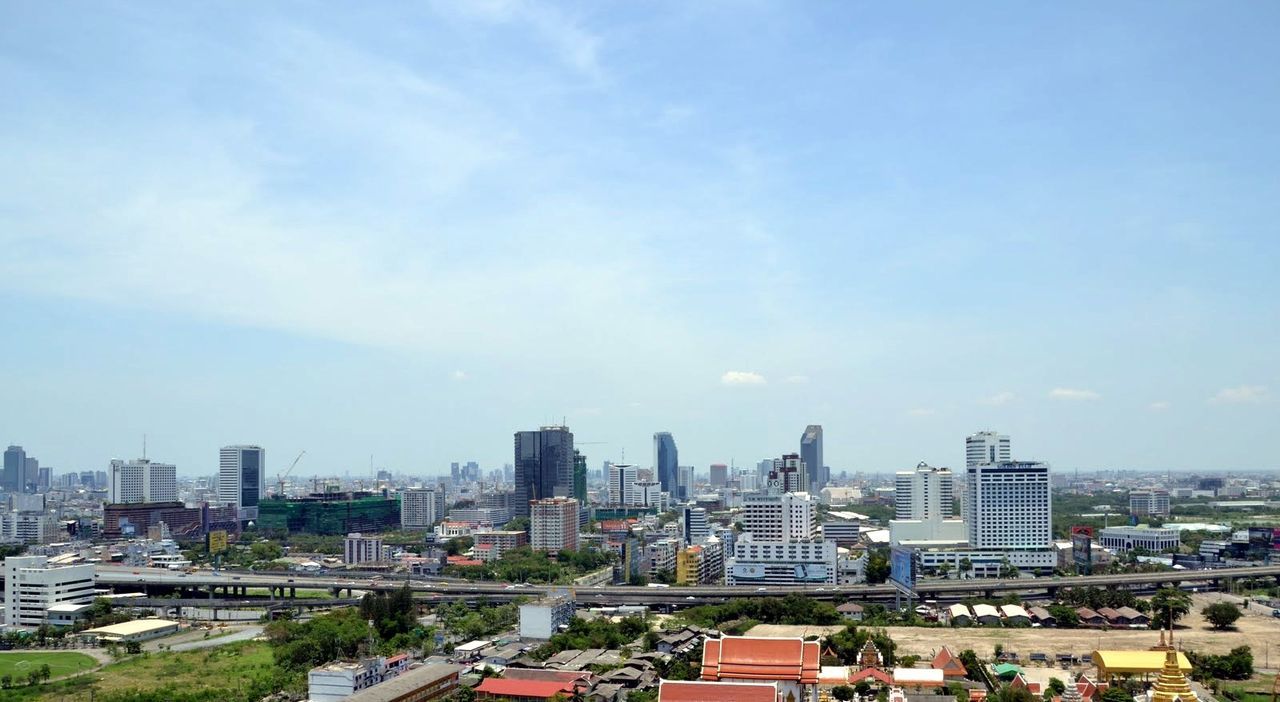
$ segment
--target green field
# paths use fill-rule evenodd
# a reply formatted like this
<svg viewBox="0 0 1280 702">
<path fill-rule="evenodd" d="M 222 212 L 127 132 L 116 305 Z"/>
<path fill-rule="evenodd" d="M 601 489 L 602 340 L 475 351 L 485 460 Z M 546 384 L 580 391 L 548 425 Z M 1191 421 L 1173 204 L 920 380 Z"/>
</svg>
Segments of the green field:
<svg viewBox="0 0 1280 702">
<path fill-rule="evenodd" d="M 0 676 L 9 675 L 15 680 L 25 679 L 29 672 L 40 670 L 42 665 L 46 664 L 50 666 L 52 678 L 89 669 L 96 665 L 96 661 L 86 654 L 74 652 L 20 652 L 18 653 L 0 653 Z"/>
</svg>

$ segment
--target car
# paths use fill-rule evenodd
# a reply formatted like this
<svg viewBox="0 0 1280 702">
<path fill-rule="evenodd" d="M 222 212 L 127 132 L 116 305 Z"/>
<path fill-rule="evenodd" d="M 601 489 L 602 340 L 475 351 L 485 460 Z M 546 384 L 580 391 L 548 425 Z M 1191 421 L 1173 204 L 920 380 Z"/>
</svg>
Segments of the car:
<svg viewBox="0 0 1280 702">
<path fill-rule="evenodd" d="M 242 578 L 239 576 L 233 576 L 232 580 L 239 580 Z"/>
<path fill-rule="evenodd" d="M 819 587 L 815 590 L 821 592 L 822 592 L 826 590 L 826 588 L 824 587 Z"/>
<path fill-rule="evenodd" d="M 693 596 L 688 596 L 684 599 L 689 600 L 694 600 L 697 599 Z"/>
<path fill-rule="evenodd" d="M 1276 618 L 1280 618 L 1280 609 L 1273 609 L 1272 614 L 1272 616 Z"/>
<path fill-rule="evenodd" d="M 768 588 L 764 587 L 758 587 L 755 592 L 766 592 Z"/>
</svg>

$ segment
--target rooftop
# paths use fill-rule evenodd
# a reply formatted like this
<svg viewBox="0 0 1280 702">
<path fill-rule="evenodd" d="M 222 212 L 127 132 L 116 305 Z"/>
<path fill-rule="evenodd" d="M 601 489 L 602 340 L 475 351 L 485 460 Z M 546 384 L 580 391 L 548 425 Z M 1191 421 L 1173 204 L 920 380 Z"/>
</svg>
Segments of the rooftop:
<svg viewBox="0 0 1280 702">
<path fill-rule="evenodd" d="M 128 636 L 147 633 L 170 627 L 177 627 L 178 623 L 170 620 L 150 618 L 137 620 L 86 630 L 81 633 L 102 636 Z"/>
<path fill-rule="evenodd" d="M 748 683 L 662 680 L 659 685 L 659 702 L 775 702 L 778 695 L 776 683 Z"/>
<path fill-rule="evenodd" d="M 538 680 L 493 678 L 484 679 L 475 689 L 477 693 L 484 693 L 498 697 L 527 697 L 550 698 L 560 694 L 571 697 L 575 692 L 574 682 L 565 682 Z"/>
<path fill-rule="evenodd" d="M 388 702 L 418 691 L 439 680 L 457 676 L 461 669 L 457 666 L 445 664 L 432 664 L 413 669 L 396 677 L 360 691 L 346 698 L 346 702 Z"/>
</svg>

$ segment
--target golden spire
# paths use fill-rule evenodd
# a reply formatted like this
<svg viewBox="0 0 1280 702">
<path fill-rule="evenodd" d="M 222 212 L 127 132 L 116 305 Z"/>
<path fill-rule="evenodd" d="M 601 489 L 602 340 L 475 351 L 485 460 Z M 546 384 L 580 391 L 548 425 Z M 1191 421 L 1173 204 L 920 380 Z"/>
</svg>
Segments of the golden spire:
<svg viewBox="0 0 1280 702">
<path fill-rule="evenodd" d="M 1166 653 L 1163 667 L 1150 691 L 1150 702 L 1199 702 L 1196 694 L 1191 688 L 1180 667 L 1179 652 L 1174 644 L 1171 620 L 1169 626 L 1169 636 L 1166 644 L 1163 628 L 1161 632 L 1161 642 L 1160 646 Z"/>
</svg>

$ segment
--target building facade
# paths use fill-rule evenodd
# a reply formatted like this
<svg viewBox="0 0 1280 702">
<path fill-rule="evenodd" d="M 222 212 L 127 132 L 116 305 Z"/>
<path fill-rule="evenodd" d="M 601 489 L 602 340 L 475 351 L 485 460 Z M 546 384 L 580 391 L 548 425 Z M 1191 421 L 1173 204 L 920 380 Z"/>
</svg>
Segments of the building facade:
<svg viewBox="0 0 1280 702">
<path fill-rule="evenodd" d="M 807 469 L 799 454 L 788 454 L 773 460 L 773 464 L 766 481 L 766 489 L 771 492 L 806 492 L 809 483 Z"/>
<path fill-rule="evenodd" d="M 383 542 L 380 536 L 367 536 L 360 533 L 351 533 L 346 536 L 344 543 L 344 564 L 376 563 L 383 560 Z"/>
<path fill-rule="evenodd" d="M 816 494 L 831 480 L 824 463 L 823 448 L 823 429 L 821 425 L 808 425 L 801 438 L 800 456 L 802 461 L 807 468 L 809 481 L 807 491 Z"/>
<path fill-rule="evenodd" d="M 895 518 L 901 520 L 947 519 L 951 517 L 953 512 L 953 475 L 951 469 L 932 467 L 925 463 L 919 463 L 914 471 L 898 471 L 895 476 Z"/>
<path fill-rule="evenodd" d="M 984 464 L 992 464 L 1012 461 L 1010 436 L 990 431 L 982 431 L 966 437 L 966 467 Z"/>
<path fill-rule="evenodd" d="M 1179 531 L 1174 529 L 1154 528 L 1143 526 L 1117 526 L 1103 528 L 1099 533 L 1099 543 L 1105 548 L 1117 553 L 1124 553 L 1136 549 L 1142 549 L 1155 554 L 1178 549 L 1181 543 Z"/>
<path fill-rule="evenodd" d="M 964 521 L 967 527 L 969 548 L 978 552 L 995 551 L 1003 553 L 1011 562 L 1015 559 L 1026 564 L 1030 558 L 1037 569 L 1052 568 L 1056 562 L 1052 539 L 1052 516 L 1050 470 L 1048 464 L 1037 462 L 1013 461 L 991 464 L 985 463 L 967 467 L 967 477 Z"/>
<path fill-rule="evenodd" d="M 578 504 L 576 500 L 566 497 L 554 497 L 535 501 L 530 506 L 530 545 L 536 550 L 555 552 L 562 550 L 576 550 L 578 546 Z"/>
<path fill-rule="evenodd" d="M 1131 515 L 1139 517 L 1164 516 L 1170 515 L 1170 495 L 1167 489 L 1147 489 L 1145 490 L 1134 490 L 1130 492 L 1129 499 Z"/>
<path fill-rule="evenodd" d="M 109 498 L 112 503 L 121 504 L 167 502 L 177 501 L 176 467 L 171 464 L 156 463 L 144 458 L 131 461 L 113 459 L 109 464 L 110 485 Z"/>
<path fill-rule="evenodd" d="M 261 447 L 246 445 L 234 445 L 221 448 L 219 455 L 218 497 L 223 503 L 236 506 L 242 520 L 258 519 L 259 506 L 265 495 L 265 452 Z"/>
<path fill-rule="evenodd" d="M 536 602 L 519 605 L 519 630 L 521 639 L 549 640 L 563 626 L 567 626 L 573 619 L 575 612 L 575 603 L 571 596 L 545 598 Z"/>
<path fill-rule="evenodd" d="M 94 600 L 95 567 L 91 564 L 56 567 L 48 567 L 48 556 L 17 556 L 6 558 L 1 566 L 5 576 L 5 602 L 4 623 L 7 628 L 35 629 L 46 622 L 49 607 L 59 604 L 87 604 Z"/>
<path fill-rule="evenodd" d="M 573 496 L 574 446 L 572 432 L 565 426 L 544 426 L 538 430 L 516 432 L 514 436 L 514 473 L 515 491 L 512 513 L 513 518 L 530 516 L 530 504 L 546 498 Z"/>
<path fill-rule="evenodd" d="M 675 496 L 678 490 L 678 450 L 670 432 L 659 432 L 654 434 L 654 459 L 653 466 L 656 473 L 656 478 L 661 487 L 662 491 Z"/>
<path fill-rule="evenodd" d="M 473 553 L 476 558 L 482 561 L 489 562 L 500 560 L 508 551 L 529 544 L 528 536 L 523 530 L 492 530 L 473 532 Z"/>
<path fill-rule="evenodd" d="M 431 486 L 423 488 L 411 488 L 403 491 L 400 496 L 400 526 L 407 529 L 430 528 L 444 519 L 446 507 L 445 491 L 442 486 Z"/>
</svg>

